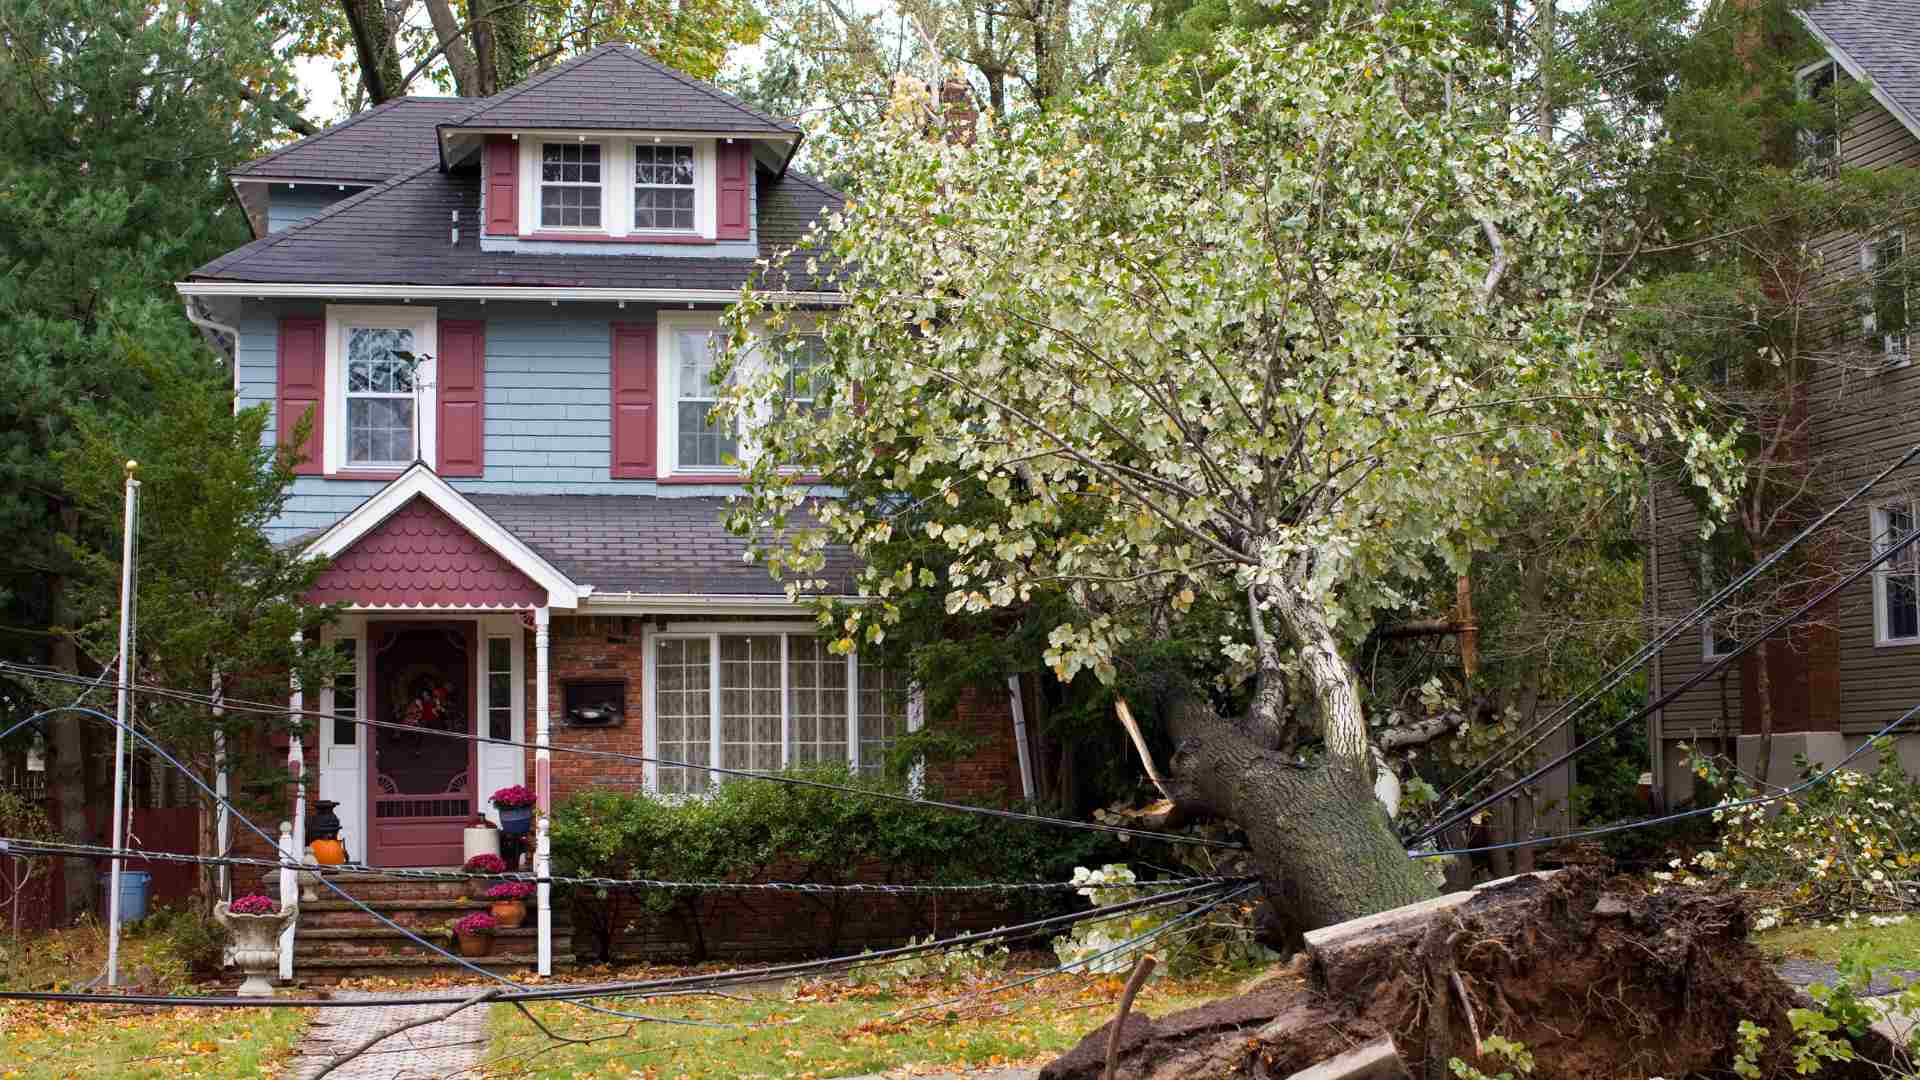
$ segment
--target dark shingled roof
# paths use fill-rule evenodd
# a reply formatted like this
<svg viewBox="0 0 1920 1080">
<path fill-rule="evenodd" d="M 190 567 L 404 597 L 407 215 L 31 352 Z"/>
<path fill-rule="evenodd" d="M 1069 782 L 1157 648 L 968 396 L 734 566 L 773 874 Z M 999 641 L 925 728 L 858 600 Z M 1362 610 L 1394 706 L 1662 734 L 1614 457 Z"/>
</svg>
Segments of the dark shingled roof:
<svg viewBox="0 0 1920 1080">
<path fill-rule="evenodd" d="M 591 254 L 537 254 L 481 251 L 479 244 L 479 174 L 473 168 L 444 174 L 432 162 L 344 200 L 296 226 L 265 236 L 199 267 L 191 276 L 197 280 L 578 288 L 740 288 L 756 265 L 752 259 Z M 758 173 L 759 246 L 769 256 L 796 244 L 815 217 L 843 201 L 837 192 L 792 169 L 782 178 Z M 793 277 L 768 284 L 805 292 L 830 287 L 805 272 L 804 257 L 789 262 Z M 460 210 L 460 242 L 449 244 L 452 210 Z"/>
<path fill-rule="evenodd" d="M 747 541 L 731 534 L 721 523 L 727 500 L 716 497 L 666 497 L 631 495 L 517 495 L 473 494 L 465 497 L 576 583 L 593 587 L 596 593 L 685 594 L 756 596 L 783 596 L 783 589 L 759 562 L 746 562 Z M 848 549 L 836 546 L 828 549 L 826 565 L 817 576 L 829 582 L 828 593 L 852 594 L 857 563 Z"/>
<path fill-rule="evenodd" d="M 237 178 L 264 179 L 298 179 L 379 183 L 438 159 L 436 126 L 471 110 L 478 98 L 401 97 L 360 113 L 346 121 L 233 169 L 231 175 Z"/>
<path fill-rule="evenodd" d="M 1902 119 L 1910 125 L 1920 118 L 1920 0 L 1833 0 L 1804 10 L 1803 17 L 1863 69 L 1868 79 L 1906 114 Z"/>
<path fill-rule="evenodd" d="M 745 134 L 798 134 L 798 127 L 766 116 L 721 90 L 665 66 L 626 45 L 612 44 L 598 47 L 472 106 L 466 113 L 445 123 L 452 128 L 638 129 L 672 131 L 737 132 Z"/>
</svg>

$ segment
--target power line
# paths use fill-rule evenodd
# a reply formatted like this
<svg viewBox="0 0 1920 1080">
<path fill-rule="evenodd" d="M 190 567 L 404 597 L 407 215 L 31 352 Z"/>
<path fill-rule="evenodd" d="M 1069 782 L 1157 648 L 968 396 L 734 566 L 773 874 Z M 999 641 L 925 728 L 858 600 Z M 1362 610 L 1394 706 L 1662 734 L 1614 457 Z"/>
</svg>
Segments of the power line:
<svg viewBox="0 0 1920 1080">
<path fill-rule="evenodd" d="M 1826 601 L 1840 590 L 1872 572 L 1920 538 L 1920 529 L 1916 529 L 1821 591 L 1793 611 L 1784 614 L 1758 634 L 1742 642 L 1715 662 L 1702 668 L 1675 688 L 1651 703 L 1608 726 L 1599 733 L 1443 821 L 1423 827 L 1408 843 L 1413 844 L 1426 840 L 1519 790 L 1596 745 L 1627 724 L 1641 720 L 1675 700 L 1682 694 L 1706 681 L 1780 630 Z"/>
<path fill-rule="evenodd" d="M 1678 623 L 1658 633 L 1652 641 L 1521 733 L 1451 783 L 1441 795 L 1448 801 L 1434 812 L 1429 822 L 1441 819 L 1459 799 L 1486 783 L 1500 768 L 1514 763 L 1539 746 L 1554 731 L 1568 723 L 1652 659 L 1660 651 L 1783 558 L 1849 506 L 1865 496 L 1897 470 L 1920 458 L 1920 443 L 1916 445 L 1765 558 L 1701 603 Z M 1425 829 L 1411 841 L 1416 843 L 1439 830 Z M 1533 741 L 1516 752 L 1512 749 L 1531 737 Z M 1471 781 L 1463 793 L 1458 787 Z M 1552 724 L 1552 730 L 1540 730 Z"/>
<path fill-rule="evenodd" d="M 322 865 L 242 856 L 211 856 L 133 848 L 116 849 L 99 845 L 0 837 L 0 855 L 135 859 L 196 865 L 253 867 L 272 870 L 288 869 L 315 875 L 355 875 L 395 877 L 432 882 L 464 882 L 472 880 L 562 885 L 619 890 L 750 892 L 784 892 L 814 894 L 838 893 L 900 895 L 995 892 L 1030 892 L 1075 891 L 1095 886 L 1080 882 L 989 882 L 938 884 L 688 881 L 560 875 L 538 876 L 527 872 L 474 873 L 411 868 L 385 868 L 351 864 Z M 1134 883 L 1139 888 L 1172 888 L 1198 884 L 1230 884 L 1245 879 L 1216 876 L 1191 876 Z"/>
<path fill-rule="evenodd" d="M 1559 843 L 1662 825 L 1676 821 L 1764 804 L 1788 798 L 1826 782 L 1880 739 L 1891 734 L 1902 725 L 1920 715 L 1920 704 L 1880 729 L 1833 766 L 1796 784 L 1774 793 L 1677 812 L 1651 818 L 1596 827 L 1571 833 L 1490 844 L 1481 846 L 1413 853 L 1414 858 L 1469 854 Z"/>
<path fill-rule="evenodd" d="M 548 744 L 548 751 L 674 768 L 694 769 L 724 776 L 838 792 L 921 807 L 1154 840 L 1245 851 L 1241 843 L 959 803 L 838 784 L 792 776 L 764 773 L 595 748 Z M 523 740 L 501 739 L 464 732 L 445 731 L 359 717 L 340 716 L 311 710 L 224 698 L 218 704 L 230 711 L 262 715 L 309 717 L 375 728 L 536 750 L 542 747 Z M 130 692 L 208 706 L 215 704 L 209 696 L 189 691 L 135 684 L 128 687 Z M 55 682 L 74 682 L 80 677 L 0 660 L 0 671 Z M 21 724 L 0 732 L 2 740 Z"/>
<path fill-rule="evenodd" d="M 1004 938 L 1017 938 L 1077 922 L 1174 905 L 1223 888 L 1220 883 L 1208 883 L 1171 893 L 1131 900 L 1001 928 L 852 955 L 660 979 L 534 989 L 520 988 L 489 1000 L 504 1003 L 583 999 L 591 997 L 636 997 L 659 996 L 749 982 L 805 975 L 881 962 Z M 470 996 L 461 994 L 423 995 L 401 999 L 366 1000 L 129 995 L 44 991 L 0 991 L 0 1000 L 224 1008 L 381 1007 L 462 1003 Z M 1232 880 L 1226 885 L 1241 885 L 1243 893 L 1250 885 Z"/>
</svg>

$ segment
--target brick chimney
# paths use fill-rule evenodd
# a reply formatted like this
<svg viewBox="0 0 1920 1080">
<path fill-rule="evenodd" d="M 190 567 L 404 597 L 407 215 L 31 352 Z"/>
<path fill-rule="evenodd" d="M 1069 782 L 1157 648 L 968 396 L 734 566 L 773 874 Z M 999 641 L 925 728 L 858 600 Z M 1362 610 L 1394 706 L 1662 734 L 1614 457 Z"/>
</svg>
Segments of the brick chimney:
<svg viewBox="0 0 1920 1080">
<path fill-rule="evenodd" d="M 939 94 L 939 109 L 942 127 L 948 142 L 957 145 L 971 145 L 975 139 L 978 111 L 974 105 L 970 87 L 964 79 L 950 78 L 942 84 Z"/>
</svg>

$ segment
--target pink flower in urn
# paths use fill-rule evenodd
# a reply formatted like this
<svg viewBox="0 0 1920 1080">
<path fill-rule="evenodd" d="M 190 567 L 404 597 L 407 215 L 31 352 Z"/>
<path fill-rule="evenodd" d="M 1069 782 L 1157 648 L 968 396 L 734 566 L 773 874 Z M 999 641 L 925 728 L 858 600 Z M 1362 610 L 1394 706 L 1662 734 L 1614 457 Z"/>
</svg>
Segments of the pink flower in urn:
<svg viewBox="0 0 1920 1080">
<path fill-rule="evenodd" d="M 270 915 L 278 913 L 278 904 L 267 896 L 256 894 L 241 896 L 228 906 L 229 913 L 244 915 Z"/>
<path fill-rule="evenodd" d="M 523 785 L 517 784 L 494 791 L 490 799 L 491 803 L 498 808 L 506 809 L 530 807 L 535 804 L 535 794 Z"/>
<path fill-rule="evenodd" d="M 534 891 L 533 885 L 524 882 L 508 881 L 495 885 L 486 891 L 485 898 L 499 900 L 523 900 L 532 895 Z"/>
<path fill-rule="evenodd" d="M 490 853 L 482 853 L 474 856 L 466 862 L 464 867 L 469 873 L 488 874 L 504 873 L 506 869 L 505 861 L 498 855 Z"/>
</svg>

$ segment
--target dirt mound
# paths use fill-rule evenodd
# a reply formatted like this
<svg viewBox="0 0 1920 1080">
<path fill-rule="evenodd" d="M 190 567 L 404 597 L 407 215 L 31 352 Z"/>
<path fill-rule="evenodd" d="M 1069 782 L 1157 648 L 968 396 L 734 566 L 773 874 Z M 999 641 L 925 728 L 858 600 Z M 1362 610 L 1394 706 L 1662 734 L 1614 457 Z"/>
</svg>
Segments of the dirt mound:
<svg viewBox="0 0 1920 1080">
<path fill-rule="evenodd" d="M 1727 1074 L 1736 1049 L 1734 1034 L 1740 1019 L 1750 1019 L 1773 1032 L 1762 1071 L 1790 1073 L 1783 1056 L 1795 996 L 1747 941 L 1748 915 L 1738 895 L 1682 888 L 1649 893 L 1637 882 L 1580 866 L 1549 877 L 1532 875 L 1333 928 L 1309 938 L 1313 966 L 1305 984 L 1255 993 L 1153 1020 L 1130 1018 L 1123 1037 L 1120 1076 L 1170 1080 L 1227 1077 L 1283 1077 L 1385 1030 L 1413 1076 L 1452 1076 L 1446 1062 L 1457 1056 L 1497 1076 L 1507 1065 L 1476 1056 L 1477 1039 L 1496 1033 L 1532 1050 L 1537 1080 Z M 1100 1076 L 1108 1032 L 1104 1027 L 1042 1072 L 1044 1080 L 1087 1080 Z"/>
</svg>

